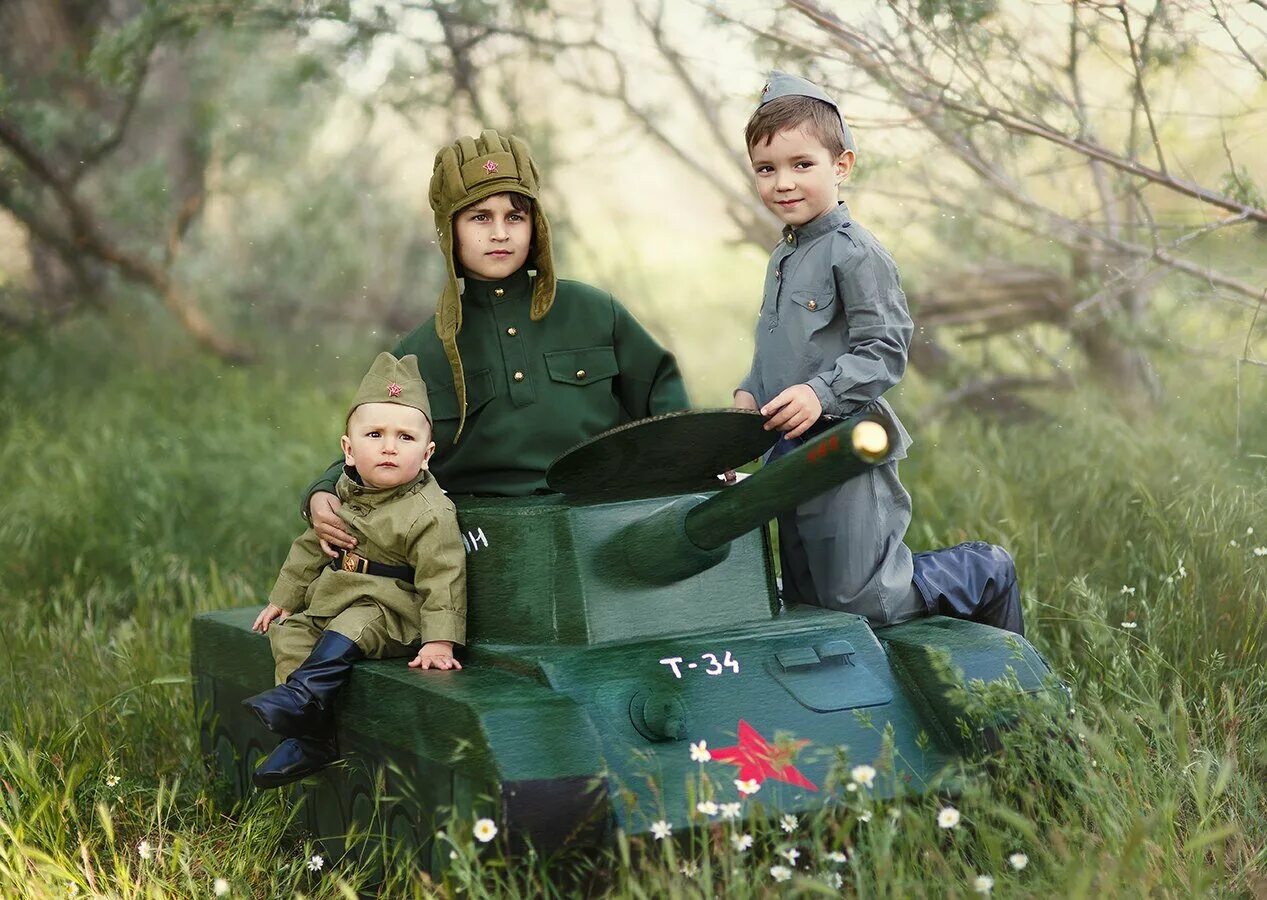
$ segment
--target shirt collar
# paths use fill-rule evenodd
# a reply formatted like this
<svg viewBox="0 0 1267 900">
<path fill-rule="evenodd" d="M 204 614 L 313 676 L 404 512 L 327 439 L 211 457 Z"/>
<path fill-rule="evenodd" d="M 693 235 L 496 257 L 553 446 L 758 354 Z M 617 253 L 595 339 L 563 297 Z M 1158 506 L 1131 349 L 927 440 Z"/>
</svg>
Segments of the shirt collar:
<svg viewBox="0 0 1267 900">
<path fill-rule="evenodd" d="M 424 469 L 410 482 L 391 488 L 377 489 L 364 485 L 355 470 L 345 465 L 343 473 L 336 486 L 336 494 L 344 503 L 353 497 L 367 506 L 376 507 L 402 496 L 429 478 L 429 471 Z"/>
<path fill-rule="evenodd" d="M 526 264 L 507 278 L 495 281 L 483 281 L 470 278 L 464 279 L 463 302 L 472 302 L 481 306 L 488 306 L 509 301 L 524 299 L 530 296 L 532 283 Z"/>
<path fill-rule="evenodd" d="M 799 227 L 784 226 L 783 233 L 785 243 L 795 246 L 807 241 L 820 237 L 835 230 L 851 218 L 846 204 L 839 201 L 834 208 L 830 209 L 811 221 Z"/>
</svg>

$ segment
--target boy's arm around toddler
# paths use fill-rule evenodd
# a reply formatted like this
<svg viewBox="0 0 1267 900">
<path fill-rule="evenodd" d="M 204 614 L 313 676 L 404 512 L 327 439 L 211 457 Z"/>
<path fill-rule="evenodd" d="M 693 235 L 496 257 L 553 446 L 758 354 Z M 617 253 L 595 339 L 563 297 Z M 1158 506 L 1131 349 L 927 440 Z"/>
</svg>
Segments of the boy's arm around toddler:
<svg viewBox="0 0 1267 900">
<path fill-rule="evenodd" d="M 848 350 L 837 358 L 832 367 L 815 375 L 807 382 L 818 397 L 825 413 L 837 416 L 852 415 L 879 398 L 900 380 L 905 371 L 913 326 L 896 266 L 888 252 L 873 239 L 857 240 L 846 232 L 834 235 L 832 270 L 837 298 L 843 305 L 848 337 Z"/>
</svg>

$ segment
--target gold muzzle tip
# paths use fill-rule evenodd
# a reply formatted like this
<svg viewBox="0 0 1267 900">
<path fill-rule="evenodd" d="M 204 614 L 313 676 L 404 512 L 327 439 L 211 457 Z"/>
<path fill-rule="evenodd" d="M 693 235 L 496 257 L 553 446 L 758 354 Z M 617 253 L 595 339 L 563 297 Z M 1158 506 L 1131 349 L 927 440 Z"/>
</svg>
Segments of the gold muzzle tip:
<svg viewBox="0 0 1267 900">
<path fill-rule="evenodd" d="M 860 457 L 869 462 L 875 462 L 883 458 L 889 452 L 889 437 L 885 428 L 877 422 L 868 420 L 859 423 L 853 428 L 851 437 L 854 450 Z"/>
</svg>

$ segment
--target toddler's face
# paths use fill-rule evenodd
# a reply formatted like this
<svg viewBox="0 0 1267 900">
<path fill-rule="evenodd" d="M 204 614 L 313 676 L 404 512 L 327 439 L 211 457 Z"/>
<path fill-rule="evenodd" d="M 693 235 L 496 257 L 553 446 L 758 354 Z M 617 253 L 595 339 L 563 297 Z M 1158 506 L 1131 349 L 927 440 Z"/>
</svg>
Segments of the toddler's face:
<svg viewBox="0 0 1267 900">
<path fill-rule="evenodd" d="M 413 480 L 424 469 L 435 448 L 428 421 L 420 410 L 394 403 L 366 403 L 356 407 L 349 420 L 346 433 L 341 439 L 346 464 L 355 468 L 366 486 L 381 489 L 399 486 Z"/>
<path fill-rule="evenodd" d="M 829 150 L 804 125 L 776 133 L 767 144 L 750 147 L 750 157 L 758 192 L 765 205 L 786 224 L 796 227 L 809 223 L 838 204 L 837 188 L 852 169 L 854 158 L 853 151 L 846 151 L 833 160 Z"/>
<path fill-rule="evenodd" d="M 454 218 L 454 230 L 457 243 L 457 256 L 467 277 L 488 281 L 499 280 L 516 272 L 526 261 L 531 247 L 533 227 L 528 213 L 515 209 L 508 194 L 498 194 L 477 202 L 459 211 Z"/>
</svg>

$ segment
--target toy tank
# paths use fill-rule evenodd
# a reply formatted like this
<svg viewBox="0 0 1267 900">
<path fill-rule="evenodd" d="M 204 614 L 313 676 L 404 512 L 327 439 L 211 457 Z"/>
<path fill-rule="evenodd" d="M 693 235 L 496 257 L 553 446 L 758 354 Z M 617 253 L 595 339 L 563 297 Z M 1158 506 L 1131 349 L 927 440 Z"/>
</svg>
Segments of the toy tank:
<svg viewBox="0 0 1267 900">
<path fill-rule="evenodd" d="M 512 844 L 548 851 L 568 843 L 602 842 L 617 828 L 639 834 L 662 818 L 681 831 L 693 823 L 699 775 L 707 775 L 719 803 L 740 799 L 735 782 L 745 780 L 769 813 L 807 811 L 825 803 L 827 772 L 843 746 L 851 764 L 887 760 L 874 792 L 919 791 L 980 736 L 965 738 L 946 661 L 965 678 L 992 681 L 1005 676 L 1026 693 L 1042 689 L 1049 669 L 1026 640 L 987 626 L 934 616 L 875 631 L 862 617 L 815 607 L 782 607 L 765 524 L 778 514 L 884 460 L 892 437 L 891 422 L 871 415 L 839 423 L 747 479 L 719 490 L 714 473 L 758 456 L 773 440 L 756 414 L 703 410 L 632 423 L 583 444 L 554 462 L 547 482 L 564 493 L 520 498 L 455 498 L 468 554 L 469 646 L 461 672 L 417 672 L 400 659 L 359 662 L 339 704 L 339 741 L 346 760 L 293 788 L 303 794 L 305 824 L 335 854 L 352 829 L 390 837 L 395 848 L 420 848 L 423 867 L 441 868 L 449 855 L 433 838 L 449 817 L 491 816 Z M 192 668 L 204 750 L 239 796 L 251 790 L 249 772 L 277 742 L 239 702 L 271 684 L 273 666 L 267 641 L 248 629 L 259 607 L 203 614 L 194 620 Z M 705 741 L 711 760 L 693 761 L 690 745 Z"/>
</svg>

